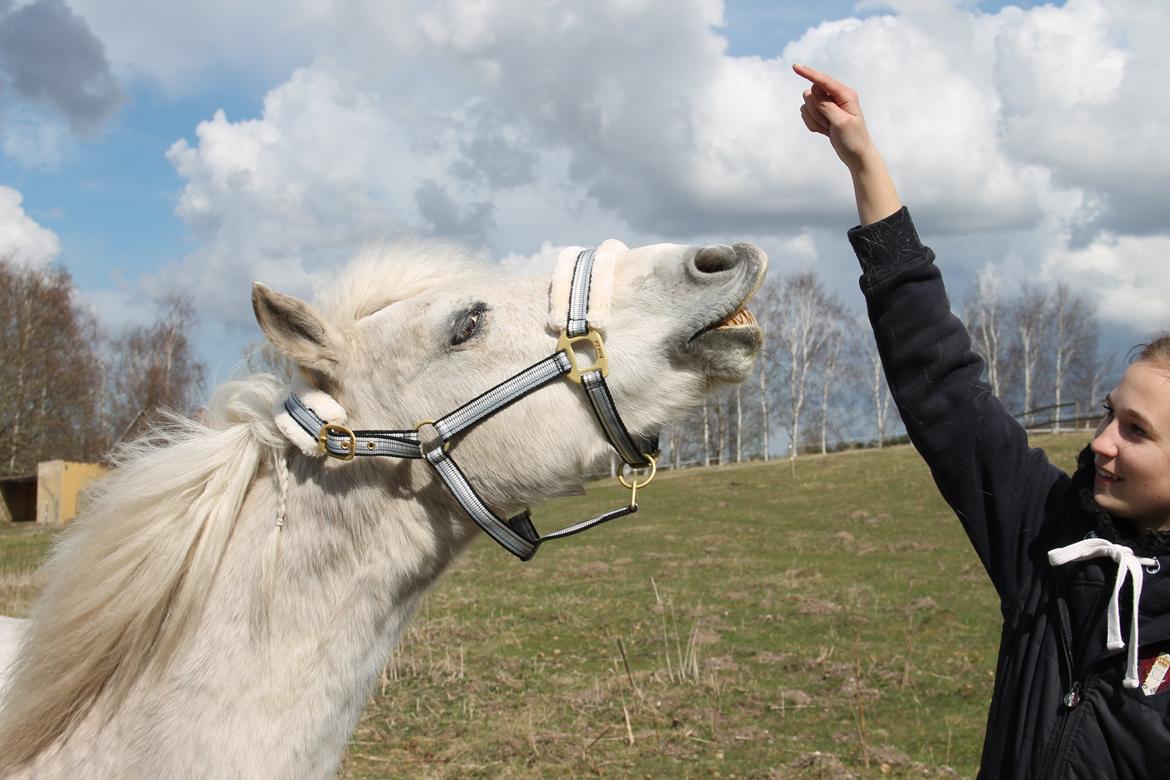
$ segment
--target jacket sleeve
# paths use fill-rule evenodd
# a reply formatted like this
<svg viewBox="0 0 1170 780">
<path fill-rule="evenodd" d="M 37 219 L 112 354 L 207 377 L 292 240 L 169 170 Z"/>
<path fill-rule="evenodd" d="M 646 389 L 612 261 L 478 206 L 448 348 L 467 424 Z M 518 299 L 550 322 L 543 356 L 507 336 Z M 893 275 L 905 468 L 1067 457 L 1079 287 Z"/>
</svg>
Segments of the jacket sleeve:
<svg viewBox="0 0 1170 780">
<path fill-rule="evenodd" d="M 1064 474 L 1050 464 L 1041 449 L 1029 449 L 1026 432 L 1004 408 L 983 380 L 984 361 L 972 351 L 968 332 L 952 312 L 932 250 L 922 245 L 906 208 L 883 220 L 848 232 L 862 269 L 861 285 L 887 381 L 911 441 L 927 463 L 943 497 L 954 510 L 998 592 L 1004 607 L 1014 602 L 1022 583 L 1029 579 L 1044 551 L 1037 543 L 1050 490 Z"/>
</svg>

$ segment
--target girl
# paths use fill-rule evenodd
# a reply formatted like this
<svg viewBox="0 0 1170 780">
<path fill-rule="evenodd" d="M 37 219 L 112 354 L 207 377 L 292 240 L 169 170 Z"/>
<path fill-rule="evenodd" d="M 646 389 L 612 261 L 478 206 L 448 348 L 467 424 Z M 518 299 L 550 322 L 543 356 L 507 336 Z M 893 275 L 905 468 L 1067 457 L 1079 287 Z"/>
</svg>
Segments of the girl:
<svg viewBox="0 0 1170 780">
<path fill-rule="evenodd" d="M 929 465 L 939 490 L 958 516 L 998 593 L 1004 623 L 979 776 L 987 778 L 1170 778 L 1170 336 L 1145 346 L 1107 397 L 1104 417 L 1072 476 L 1050 464 L 1042 451 L 1029 448 L 1026 433 L 980 380 L 984 367 L 960 321 L 952 315 L 933 252 L 922 244 L 866 128 L 856 92 L 826 75 L 799 64 L 794 71 L 811 82 L 800 110 L 807 129 L 826 136 L 852 176 L 860 224 L 847 233 L 862 268 L 861 284 L 888 382 L 912 442 Z"/>
</svg>

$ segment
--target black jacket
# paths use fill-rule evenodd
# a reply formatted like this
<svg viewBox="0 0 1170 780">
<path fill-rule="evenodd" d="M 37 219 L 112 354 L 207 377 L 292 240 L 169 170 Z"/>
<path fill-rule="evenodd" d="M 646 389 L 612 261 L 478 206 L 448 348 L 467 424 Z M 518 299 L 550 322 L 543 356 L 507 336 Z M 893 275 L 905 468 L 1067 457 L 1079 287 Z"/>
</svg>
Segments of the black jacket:
<svg viewBox="0 0 1170 780">
<path fill-rule="evenodd" d="M 861 285 L 889 385 L 913 444 L 928 464 L 941 494 L 955 511 L 999 594 L 1003 620 L 1000 650 L 983 751 L 981 778 L 1170 778 L 1170 674 L 1160 687 L 1149 670 L 1170 660 L 1170 625 L 1170 551 L 1165 535 L 1149 534 L 1137 538 L 1099 509 L 1091 497 L 1092 472 L 1091 455 L 1071 477 L 1051 464 L 1041 450 L 1029 448 L 1026 433 L 993 395 L 982 377 L 984 366 L 960 321 L 952 314 L 933 252 L 921 244 L 906 208 L 886 219 L 848 232 L 862 267 Z M 1133 689 L 1122 686 L 1127 651 L 1106 649 L 1106 613 L 1118 567 L 1107 557 L 1055 567 L 1048 564 L 1047 551 L 1094 535 L 1137 548 L 1141 555 L 1159 558 L 1160 572 L 1148 567 L 1140 604 L 1140 679 L 1149 684 Z M 1128 583 L 1122 597 L 1121 628 L 1128 643 L 1131 597 Z"/>
</svg>

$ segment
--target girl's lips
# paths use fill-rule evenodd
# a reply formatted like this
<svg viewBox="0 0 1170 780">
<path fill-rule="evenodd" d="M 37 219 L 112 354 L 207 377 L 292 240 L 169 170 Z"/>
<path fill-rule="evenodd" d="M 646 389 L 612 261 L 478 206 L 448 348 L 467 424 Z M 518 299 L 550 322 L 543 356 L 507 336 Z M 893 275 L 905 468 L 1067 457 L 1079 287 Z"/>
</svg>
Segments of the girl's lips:
<svg viewBox="0 0 1170 780">
<path fill-rule="evenodd" d="M 1117 483 L 1123 480 L 1113 475 L 1098 468 L 1095 472 L 1095 481 L 1099 484 L 1107 485 Z"/>
</svg>

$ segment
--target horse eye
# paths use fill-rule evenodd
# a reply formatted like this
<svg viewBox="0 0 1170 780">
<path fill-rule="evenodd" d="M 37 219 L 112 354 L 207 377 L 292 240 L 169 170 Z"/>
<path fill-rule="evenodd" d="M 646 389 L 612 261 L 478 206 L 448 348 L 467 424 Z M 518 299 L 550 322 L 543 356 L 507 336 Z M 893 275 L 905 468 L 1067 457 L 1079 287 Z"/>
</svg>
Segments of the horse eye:
<svg viewBox="0 0 1170 780">
<path fill-rule="evenodd" d="M 486 318 L 487 307 L 484 303 L 478 302 L 471 307 L 456 323 L 452 336 L 451 345 L 454 346 L 465 342 L 477 333 Z"/>
</svg>

